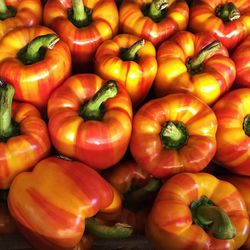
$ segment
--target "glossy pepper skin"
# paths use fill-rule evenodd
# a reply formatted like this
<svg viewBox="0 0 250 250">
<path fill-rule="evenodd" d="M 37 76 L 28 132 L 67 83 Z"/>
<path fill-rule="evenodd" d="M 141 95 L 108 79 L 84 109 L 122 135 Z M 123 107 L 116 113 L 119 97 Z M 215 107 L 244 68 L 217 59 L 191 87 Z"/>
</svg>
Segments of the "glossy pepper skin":
<svg viewBox="0 0 250 250">
<path fill-rule="evenodd" d="M 52 91 L 62 83 L 71 73 L 71 55 L 68 46 L 63 41 L 59 41 L 53 30 L 43 26 L 34 26 L 32 27 L 28 27 L 18 28 L 10 32 L 3 37 L 0 42 L 0 77 L 4 80 L 12 85 L 15 89 L 15 94 L 14 99 L 19 101 L 28 102 L 36 106 L 43 112 L 46 108 L 48 99 Z M 48 35 L 50 39 L 54 39 L 49 46 L 51 46 L 51 49 L 42 49 L 45 55 L 40 57 L 40 52 L 36 53 L 34 47 L 30 53 L 35 59 L 24 56 L 26 51 L 20 50 L 36 38 L 44 35 Z M 39 49 L 40 44 L 35 49 Z M 39 59 L 36 58 L 37 55 Z"/>
<path fill-rule="evenodd" d="M 231 51 L 249 34 L 250 30 L 250 2 L 247 0 L 240 1 L 234 0 L 202 0 L 198 1 L 194 1 L 194 3 L 190 9 L 190 14 L 189 27 L 190 31 L 195 32 L 208 32 L 212 33 L 215 38 L 221 42 L 225 47 Z"/>
<path fill-rule="evenodd" d="M 249 77 L 250 71 L 250 35 L 236 48 L 231 57 L 235 64 L 237 75 L 236 73 L 235 85 L 237 85 L 239 87 L 250 87 L 250 81 Z"/>
<path fill-rule="evenodd" d="M 114 187 L 121 194 L 123 194 L 129 191 L 133 185 L 136 186 L 141 186 L 147 183 L 150 178 L 150 175 L 138 164 L 133 160 L 123 160 L 118 163 L 114 166 L 108 170 L 104 171 L 103 175 L 106 180 Z"/>
<path fill-rule="evenodd" d="M 118 31 L 119 23 L 119 16 L 117 7 L 114 0 L 95 0 L 91 1 L 87 0 L 48 0 L 45 5 L 43 19 L 45 25 L 52 28 L 59 36 L 62 40 L 66 42 L 70 49 L 72 55 L 73 69 L 78 73 L 86 73 L 93 69 L 92 64 L 94 55 L 98 47 L 102 42 L 115 36 Z M 92 13 L 86 15 L 86 22 L 78 25 L 74 24 L 69 18 L 69 9 L 72 10 L 74 1 L 78 5 L 83 4 L 85 11 L 88 9 L 88 13 Z"/>
<path fill-rule="evenodd" d="M 230 89 L 236 77 L 236 72 L 234 62 L 229 57 L 227 49 L 223 46 L 213 37 L 207 33 L 192 34 L 191 32 L 182 31 L 175 34 L 170 40 L 163 42 L 157 52 L 158 71 L 155 80 L 154 88 L 156 96 L 160 97 L 171 93 L 186 92 L 190 93 L 194 95 L 205 102 L 209 105 L 213 104 L 220 96 Z"/>
<path fill-rule="evenodd" d="M 236 175 L 224 174 L 226 175 L 220 175 L 219 178 L 229 182 L 235 186 L 238 190 L 243 198 L 245 202 L 248 213 L 249 219 L 250 217 L 250 199 L 249 195 L 250 189 L 250 181 L 249 177 Z M 250 249 L 250 238 L 249 236 L 247 240 L 241 248 L 242 250 L 246 250 Z"/>
<path fill-rule="evenodd" d="M 119 8 L 120 26 L 121 32 L 135 35 L 141 37 L 150 41 L 157 47 L 165 40 L 166 40 L 175 33 L 180 30 L 184 30 L 187 28 L 189 16 L 189 9 L 186 1 L 182 0 L 178 1 L 174 0 L 173 1 L 163 0 L 124 0 Z M 159 14 L 155 18 L 150 16 L 150 14 L 146 13 L 150 8 L 149 6 L 154 4 L 163 10 L 158 10 Z"/>
<path fill-rule="evenodd" d="M 218 122 L 218 128 L 216 136 L 217 144 L 217 148 L 214 160 L 217 163 L 228 169 L 230 171 L 238 174 L 250 176 L 250 121 L 249 123 L 250 115 L 250 105 L 249 107 L 250 90 L 246 88 L 231 91 L 224 96 L 214 105 L 213 109 L 217 118 Z"/>
<path fill-rule="evenodd" d="M 142 106 L 134 116 L 130 147 L 131 152 L 135 160 L 139 164 L 151 174 L 156 177 L 163 178 L 167 178 L 180 172 L 198 172 L 205 168 L 212 159 L 216 150 L 216 140 L 215 136 L 217 128 L 217 122 L 215 114 L 209 106 L 190 94 L 181 94 L 172 94 L 165 97 L 151 100 Z"/>
<path fill-rule="evenodd" d="M 104 169 L 110 167 L 120 161 L 124 155 L 128 147 L 132 128 L 132 106 L 131 101 L 123 85 L 117 84 L 117 93 L 112 97 L 104 101 L 100 106 L 101 115 L 98 117 L 88 117 L 88 113 L 84 111 L 84 103 L 91 103 L 95 97 L 107 84 L 105 81 L 95 74 L 78 74 L 67 79 L 52 95 L 49 100 L 48 107 L 49 127 L 50 137 L 55 148 L 61 153 L 65 155 L 79 160 L 87 164 L 96 169 Z"/>
<path fill-rule="evenodd" d="M 32 26 L 40 24 L 42 20 L 42 4 L 40 0 L 1 0 L 2 3 L 0 9 L 0 38 L 2 38 L 6 33 L 15 28 L 19 27 Z"/>
<path fill-rule="evenodd" d="M 99 47 L 95 55 L 95 69 L 98 74 L 105 79 L 112 79 L 117 81 L 124 85 L 131 98 L 134 108 L 138 108 L 146 97 L 154 81 L 157 70 L 156 52 L 155 48 L 151 42 L 141 39 L 137 36 L 126 34 L 121 34 L 116 36 L 111 40 L 104 41 Z M 132 58 L 126 58 L 123 53 L 131 47 L 134 47 Z"/>
<path fill-rule="evenodd" d="M 153 246 L 158 250 L 168 249 L 175 250 L 182 250 L 187 249 L 198 250 L 202 249 L 207 250 L 235 250 L 240 248 L 248 237 L 249 229 L 249 220 L 244 201 L 238 190 L 233 185 L 228 182 L 222 181 L 212 175 L 205 173 L 192 174 L 190 173 L 182 173 L 174 176 L 166 181 L 159 193 L 153 206 L 147 222 L 146 233 Z M 207 229 L 204 229 L 205 225 L 200 220 L 204 219 L 203 222 L 211 222 Z M 202 204 L 197 204 L 197 202 L 206 200 L 208 197 L 208 203 Z M 214 226 L 210 226 L 212 221 Z"/>
<path fill-rule="evenodd" d="M 22 103 L 12 102 L 11 97 L 5 95 L 6 88 L 4 86 L 1 81 L 0 86 L 0 95 L 1 99 L 0 104 L 0 189 L 8 189 L 15 176 L 24 171 L 30 170 L 36 163 L 49 155 L 50 151 L 50 142 L 48 130 L 45 122 L 42 120 L 40 112 L 32 105 L 27 103 Z M 7 134 L 3 132 L 4 125 L 8 119 L 12 120 L 13 129 L 13 133 Z M 12 112 L 6 115 L 8 112 L 8 108 Z M 4 106 L 8 106 L 6 110 L 3 109 Z M 10 86 L 10 88 L 14 88 Z"/>
<path fill-rule="evenodd" d="M 31 245 L 36 249 L 72 249 L 80 242 L 85 230 L 85 224 L 86 218 L 93 217 L 99 210 L 104 210 L 110 206 L 113 206 L 114 194 L 112 186 L 107 182 L 95 171 L 86 165 L 80 162 L 64 160 L 56 157 L 50 157 L 37 164 L 32 172 L 24 172 L 17 176 L 10 187 L 8 198 L 8 204 L 11 214 L 17 222 L 22 232 Z"/>
</svg>

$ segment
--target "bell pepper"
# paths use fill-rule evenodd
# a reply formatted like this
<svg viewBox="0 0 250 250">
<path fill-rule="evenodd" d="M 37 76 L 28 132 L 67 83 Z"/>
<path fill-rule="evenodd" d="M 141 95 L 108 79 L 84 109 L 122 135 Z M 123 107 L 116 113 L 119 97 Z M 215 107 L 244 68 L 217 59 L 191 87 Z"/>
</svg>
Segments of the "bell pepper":
<svg viewBox="0 0 250 250">
<path fill-rule="evenodd" d="M 100 226 L 93 216 L 99 211 L 104 211 L 110 207 L 120 206 L 120 200 L 115 199 L 115 195 L 113 187 L 107 182 L 94 170 L 82 163 L 68 160 L 64 158 L 50 157 L 41 161 L 37 164 L 32 172 L 24 172 L 18 175 L 14 180 L 10 188 L 8 196 L 8 204 L 10 212 L 27 241 L 36 249 L 47 250 L 55 250 L 73 249 L 80 241 L 85 231 L 97 234 L 105 238 L 112 237 L 126 237 L 131 234 L 132 230 L 121 225 L 116 225 L 115 228 L 111 228 Z"/>
<path fill-rule="evenodd" d="M 60 41 L 56 34 L 49 28 L 42 26 L 36 26 L 32 27 L 28 27 L 18 28 L 10 32 L 3 37 L 0 42 L 0 77 L 4 80 L 12 85 L 15 89 L 15 94 L 14 99 L 19 101 L 28 102 L 36 106 L 42 111 L 46 110 L 48 99 L 52 91 L 64 81 L 71 73 L 71 56 L 68 46 L 62 41 Z"/>
<path fill-rule="evenodd" d="M 70 49 L 72 56 L 73 68 L 74 72 L 81 73 L 86 73 L 92 71 L 93 69 L 92 61 L 97 48 L 105 40 L 110 39 L 117 34 L 119 26 L 119 16 L 116 4 L 114 0 L 95 0 L 91 1 L 85 0 L 48 0 L 45 5 L 43 19 L 45 25 L 53 29 L 59 36 L 62 40 L 66 42 Z"/>
<path fill-rule="evenodd" d="M 97 73 L 106 80 L 112 79 L 118 81 L 125 86 L 132 100 L 133 107 L 137 109 L 141 104 L 147 95 L 154 81 L 157 70 L 156 51 L 152 43 L 133 35 L 125 34 L 121 34 L 116 36 L 111 40 L 104 41 L 99 47 L 95 55 L 95 68 Z"/>
<path fill-rule="evenodd" d="M 47 157 L 50 152 L 50 143 L 48 130 L 46 124 L 41 118 L 39 111 L 33 106 L 31 104 L 12 102 L 12 100 L 14 93 L 14 88 L 10 85 L 0 81 L 0 189 L 8 189 L 15 176 L 21 172 L 31 169 L 37 162 L 46 157 Z"/>
<path fill-rule="evenodd" d="M 0 236 L 4 234 L 9 234 L 13 233 L 17 231 L 16 225 L 14 220 L 10 214 L 9 211 L 7 204 L 7 196 L 8 192 L 5 190 L 0 190 Z"/>
<path fill-rule="evenodd" d="M 154 88 L 156 96 L 160 97 L 171 93 L 186 92 L 191 93 L 208 104 L 211 105 L 232 86 L 236 76 L 236 72 L 234 62 L 229 57 L 227 49 L 223 46 L 217 40 L 207 33 L 200 33 L 195 35 L 190 32 L 184 31 L 176 33 L 170 40 L 163 42 L 157 52 L 158 71 L 155 80 Z"/>
<path fill-rule="evenodd" d="M 217 148 L 214 160 L 216 163 L 226 168 L 230 171 L 239 174 L 246 175 L 250 176 L 250 107 L 249 103 L 250 95 L 250 90 L 246 88 L 231 91 L 224 96 L 214 105 L 213 109 L 217 118 L 218 122 L 218 128 L 216 136 L 217 144 Z"/>
<path fill-rule="evenodd" d="M 249 194 L 250 190 L 250 178 L 245 176 L 234 175 L 224 174 L 225 175 L 220 175 L 219 178 L 229 182 L 235 186 L 238 190 L 243 198 L 245 202 L 248 213 L 249 219 L 250 217 L 250 198 Z M 247 240 L 241 248 L 241 250 L 249 250 L 250 248 L 250 237 L 248 236 Z"/>
<path fill-rule="evenodd" d="M 54 91 L 49 100 L 48 104 L 49 130 L 52 143 L 58 152 L 69 157 L 77 159 L 87 164 L 96 169 L 104 169 L 110 167 L 120 161 L 126 152 L 128 147 L 132 128 L 132 106 L 131 101 L 124 87 L 114 81 L 105 81 L 95 74 L 78 74 L 69 78 L 58 88 Z"/>
<path fill-rule="evenodd" d="M 249 232 L 249 220 L 244 200 L 237 189 L 233 185 L 228 182 L 220 180 L 212 175 L 205 173 L 199 173 L 195 174 L 187 173 L 182 173 L 174 176 L 167 180 L 158 194 L 148 219 L 146 227 L 146 234 L 156 250 L 164 250 L 168 249 L 175 250 L 182 250 L 187 249 L 198 250 L 202 249 L 211 250 L 235 250 L 240 248 L 247 239 Z"/>
<path fill-rule="evenodd" d="M 133 232 L 143 233 L 146 219 L 151 205 L 156 193 L 160 188 L 160 181 L 153 178 L 140 166 L 133 160 L 123 160 L 111 168 L 107 170 L 102 173 L 103 177 L 118 191 L 122 200 L 122 206 L 120 210 L 115 211 L 112 213 L 100 213 L 96 216 L 106 222 L 118 222 L 125 223 L 129 225 L 133 228 Z"/>
<path fill-rule="evenodd" d="M 241 0 L 243 1 L 231 0 L 226 1 L 224 0 L 201 0 L 199 1 L 193 1 L 192 7 L 190 9 L 189 30 L 193 32 L 209 32 L 227 48 L 231 51 L 250 33 L 250 4 L 249 0 Z"/>
<path fill-rule="evenodd" d="M 42 4 L 40 0 L 1 0 L 0 3 L 0 38 L 1 38 L 8 32 L 13 29 L 18 28 L 16 27 L 32 26 L 40 24 L 42 20 Z"/>
<path fill-rule="evenodd" d="M 157 47 L 165 40 L 166 40 L 175 33 L 180 30 L 184 30 L 187 28 L 189 17 L 189 8 L 185 0 L 175 0 L 171 1 L 167 0 L 124 0 L 119 8 L 120 26 L 121 32 L 136 35 L 150 41 Z"/>
<path fill-rule="evenodd" d="M 172 94 L 164 97 L 151 100 L 143 105 L 134 116 L 130 147 L 131 152 L 136 162 L 141 165 L 144 169 L 154 176 L 160 178 L 167 178 L 180 172 L 198 172 L 205 168 L 212 159 L 216 151 L 216 138 L 217 122 L 216 117 L 212 109 L 206 104 L 190 94 L 178 93 L 180 94 Z"/>
<path fill-rule="evenodd" d="M 111 168 L 103 172 L 103 176 L 121 195 L 124 194 L 129 191 L 132 187 L 133 186 L 142 186 L 146 184 L 150 179 L 150 175 L 138 164 L 133 160 L 125 160 L 121 161 Z"/>
<path fill-rule="evenodd" d="M 134 210 L 140 209 L 150 202 L 155 193 L 159 190 L 161 184 L 159 180 L 151 177 L 147 171 L 133 160 L 121 161 L 111 168 L 103 172 L 104 177 L 120 194 L 123 198 L 123 203 L 124 207 Z"/>
<path fill-rule="evenodd" d="M 250 48 L 250 35 L 236 48 L 231 57 L 235 64 L 237 75 L 236 73 L 235 86 L 242 87 L 250 87 L 250 81 L 249 77 L 250 71 L 250 52 L 249 54 Z"/>
</svg>

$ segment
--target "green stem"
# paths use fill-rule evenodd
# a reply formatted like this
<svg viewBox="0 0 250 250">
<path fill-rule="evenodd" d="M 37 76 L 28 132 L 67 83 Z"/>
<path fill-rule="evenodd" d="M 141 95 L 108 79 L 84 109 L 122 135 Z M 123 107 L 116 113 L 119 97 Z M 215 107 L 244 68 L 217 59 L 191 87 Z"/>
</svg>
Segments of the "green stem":
<svg viewBox="0 0 250 250">
<path fill-rule="evenodd" d="M 180 122 L 176 121 L 177 122 L 168 121 L 163 124 L 162 129 L 160 133 L 160 137 L 163 144 L 167 149 L 179 149 L 186 145 L 188 140 L 188 132 L 186 126 Z"/>
<path fill-rule="evenodd" d="M 4 0 L 0 0 L 0 13 L 3 14 L 1 13 L 5 13 L 9 10 L 8 9 L 6 5 Z"/>
<path fill-rule="evenodd" d="M 35 38 L 22 49 L 18 52 L 18 58 L 25 64 L 32 64 L 37 62 L 43 59 L 45 55 L 45 49 L 53 49 L 54 45 L 59 41 L 59 37 L 57 35 L 53 34 L 45 34 L 47 35 L 42 35 Z"/>
<path fill-rule="evenodd" d="M 149 7 L 148 14 L 147 14 L 152 20 L 157 21 L 161 20 L 162 16 L 163 18 L 164 13 L 162 11 L 167 9 L 169 0 L 153 0 Z"/>
<path fill-rule="evenodd" d="M 94 95 L 92 99 L 85 103 L 80 107 L 79 113 L 81 117 L 85 120 L 101 120 L 104 114 L 104 108 L 103 103 L 107 101 L 109 99 L 115 97 L 118 93 L 118 88 L 116 82 L 112 80 L 109 80 L 108 82 L 103 85 L 101 89 Z"/>
<path fill-rule="evenodd" d="M 240 18 L 240 12 L 232 2 L 230 2 L 223 4 L 219 5 L 216 9 L 216 16 L 217 16 L 223 20 L 225 22 L 229 22 L 237 19 Z"/>
<path fill-rule="evenodd" d="M 81 0 L 72 0 L 72 8 L 69 13 L 69 18 L 72 23 L 77 27 L 79 28 L 87 26 L 91 23 L 91 10 L 83 5 L 83 1 Z"/>
<path fill-rule="evenodd" d="M 213 53 L 217 51 L 221 48 L 221 43 L 218 41 L 214 41 L 203 48 L 195 57 L 191 58 L 187 61 L 187 68 L 189 72 L 193 74 L 198 73 L 202 71 L 202 65 L 205 59 L 211 55 Z"/>
<path fill-rule="evenodd" d="M 243 128 L 246 135 L 250 136 L 250 115 L 246 115 L 248 116 L 245 116 L 243 123 Z"/>
<path fill-rule="evenodd" d="M 80 25 L 80 26 L 84 26 L 84 25 L 87 21 L 88 17 L 83 4 L 82 0 L 72 0 L 73 17 L 74 21 Z"/>
<path fill-rule="evenodd" d="M 8 18 L 14 17 L 16 15 L 16 11 L 13 7 L 9 6 L 7 6 L 4 0 L 0 0 L 0 20 L 4 20 Z"/>
<path fill-rule="evenodd" d="M 97 237 L 107 239 L 120 239 L 129 237 L 132 233 L 133 231 L 132 227 L 126 224 L 118 223 L 117 223 L 113 226 L 109 226 L 101 224 L 94 218 L 88 218 L 85 220 L 86 230 L 87 232 Z"/>
<path fill-rule="evenodd" d="M 12 110 L 11 112 L 12 102 L 15 90 L 14 89 L 11 85 L 7 84 L 5 84 L 0 78 L 0 141 L 5 141 L 12 136 L 15 131 L 16 130 L 15 125 L 12 124 Z"/>
<path fill-rule="evenodd" d="M 120 55 L 121 59 L 125 61 L 132 61 L 136 60 L 137 54 L 138 51 L 145 45 L 145 41 L 144 39 L 140 39 L 140 40 L 134 43 L 131 47 L 122 49 Z"/>
<path fill-rule="evenodd" d="M 73 16 L 74 20 L 78 22 L 83 22 L 87 19 L 87 15 L 83 4 L 82 0 L 72 0 Z"/>
<path fill-rule="evenodd" d="M 213 236 L 218 239 L 222 239 L 222 240 L 235 238 L 236 234 L 236 230 L 229 217 L 221 208 L 217 206 L 205 196 L 203 196 L 198 200 L 194 201 L 191 205 L 191 210 L 193 218 L 194 223 L 195 223 L 200 226 L 205 230 L 211 231 Z"/>
</svg>

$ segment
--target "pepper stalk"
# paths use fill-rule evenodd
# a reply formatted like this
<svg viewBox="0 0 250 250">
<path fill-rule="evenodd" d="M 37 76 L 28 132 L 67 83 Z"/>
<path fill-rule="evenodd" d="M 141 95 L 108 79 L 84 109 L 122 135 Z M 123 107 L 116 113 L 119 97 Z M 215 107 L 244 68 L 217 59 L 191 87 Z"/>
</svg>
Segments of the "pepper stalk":
<svg viewBox="0 0 250 250">
<path fill-rule="evenodd" d="M 221 43 L 218 41 L 214 41 L 203 48 L 197 55 L 192 58 L 189 58 L 186 64 L 189 73 L 190 72 L 191 74 L 200 73 L 202 70 L 202 65 L 206 58 L 210 56 L 213 53 L 217 51 L 221 48 Z"/>
<path fill-rule="evenodd" d="M 18 125 L 13 122 L 12 121 L 12 112 L 11 110 L 12 106 L 12 102 L 15 91 L 13 87 L 11 85 L 4 83 L 0 78 L 0 141 L 4 142 L 8 140 L 11 137 L 18 134 L 19 132 Z"/>
<path fill-rule="evenodd" d="M 97 219 L 93 218 L 88 218 L 85 220 L 86 230 L 87 232 L 97 237 L 105 239 L 120 239 L 129 237 L 132 234 L 133 230 L 131 226 L 127 224 L 123 223 L 117 223 L 113 226 L 108 226 L 100 223 Z"/>
<path fill-rule="evenodd" d="M 42 35 L 35 38 L 23 48 L 18 52 L 17 57 L 21 60 L 23 64 L 28 65 L 33 64 L 43 59 L 45 55 L 45 49 L 53 49 L 56 43 L 60 40 L 58 36 L 55 34 L 45 34 L 47 35 Z"/>
<path fill-rule="evenodd" d="M 236 235 L 236 230 L 228 215 L 219 207 L 217 206 L 210 200 L 205 196 L 202 196 L 201 198 L 191 203 L 191 210 L 193 218 L 194 223 L 195 223 L 203 228 L 204 230 L 211 231 L 213 236 L 218 239 L 224 240 L 227 239 L 231 239 L 235 237 Z"/>
</svg>

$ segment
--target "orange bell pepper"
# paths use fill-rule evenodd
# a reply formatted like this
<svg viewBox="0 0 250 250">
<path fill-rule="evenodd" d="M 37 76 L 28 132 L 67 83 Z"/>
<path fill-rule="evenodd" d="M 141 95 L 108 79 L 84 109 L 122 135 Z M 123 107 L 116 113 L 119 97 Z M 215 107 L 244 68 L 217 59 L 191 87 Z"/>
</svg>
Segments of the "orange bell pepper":
<svg viewBox="0 0 250 250">
<path fill-rule="evenodd" d="M 40 0 L 0 0 L 0 38 L 1 38 L 9 31 L 18 27 L 27 27 L 37 25 L 41 23 L 42 19 L 42 4 Z"/>
<path fill-rule="evenodd" d="M 234 0 L 201 0 L 199 1 L 194 1 L 190 9 L 189 30 L 193 32 L 209 32 L 227 48 L 231 51 L 236 48 L 239 44 L 250 32 L 250 0 L 240 0 L 242 1 Z"/>
<path fill-rule="evenodd" d="M 0 81 L 0 189 L 8 189 L 12 181 L 16 175 L 23 171 L 26 171 L 30 169 L 39 161 L 49 155 L 50 151 L 50 143 L 48 131 L 46 124 L 41 118 L 39 111 L 31 104 L 11 102 L 14 94 L 14 89 L 12 86 Z"/>
<path fill-rule="evenodd" d="M 226 174 L 228 175 L 220 175 L 219 178 L 229 182 L 235 186 L 238 190 L 242 196 L 245 202 L 248 213 L 249 219 L 250 217 L 250 195 L 249 197 L 250 189 L 250 178 L 245 176 L 234 175 L 230 175 Z M 250 248 L 250 235 L 247 240 L 241 248 L 241 250 L 249 250 Z"/>
<path fill-rule="evenodd" d="M 231 57 L 235 64 L 237 75 L 236 73 L 235 85 L 239 87 L 244 87 L 249 88 L 250 86 L 250 77 L 249 79 L 250 71 L 250 35 L 248 35 L 248 36 L 235 50 L 231 56 Z"/>
<path fill-rule="evenodd" d="M 138 112 L 134 116 L 132 132 L 130 143 L 130 149 L 135 161 L 143 167 L 147 171 L 154 176 L 160 178 L 167 178 L 177 173 L 186 171 L 191 172 L 198 172 L 205 168 L 213 158 L 216 151 L 216 138 L 217 122 L 216 117 L 212 109 L 206 104 L 190 94 L 173 94 L 160 98 L 151 100 L 142 106 Z"/>
<path fill-rule="evenodd" d="M 119 16 L 116 4 L 114 0 L 94 0 L 90 1 L 86 0 L 48 0 L 45 5 L 43 19 L 45 25 L 53 29 L 59 36 L 69 47 L 72 55 L 73 69 L 75 73 L 92 72 L 93 58 L 97 48 L 105 40 L 110 39 L 117 34 L 119 25 Z"/>
<path fill-rule="evenodd" d="M 250 95 L 250 89 L 244 88 L 231 91 L 224 96 L 214 105 L 213 109 L 217 118 L 218 122 L 218 129 L 216 134 L 217 146 L 216 153 L 214 159 L 216 163 L 226 168 L 230 171 L 239 174 L 246 175 L 250 176 L 250 107 L 249 103 Z"/>
<path fill-rule="evenodd" d="M 95 55 L 95 68 L 97 73 L 106 80 L 112 79 L 119 82 L 125 86 L 132 100 L 134 109 L 139 107 L 147 95 L 154 81 L 157 70 L 156 51 L 152 43 L 133 35 L 125 34 L 121 34 L 116 36 L 111 40 L 104 41 L 99 47 Z"/>
<path fill-rule="evenodd" d="M 113 81 L 106 82 L 97 75 L 91 74 L 78 74 L 69 78 L 58 88 L 54 91 L 49 100 L 48 106 L 49 130 L 52 143 L 59 152 L 65 155 L 79 160 L 96 169 L 104 169 L 110 167 L 120 161 L 126 152 L 128 147 L 132 128 L 132 106 L 131 101 L 124 87 Z"/>
<path fill-rule="evenodd" d="M 236 76 L 236 72 L 234 62 L 229 57 L 227 49 L 223 46 L 213 37 L 207 33 L 200 33 L 195 35 L 186 31 L 182 31 L 177 33 L 170 39 L 161 44 L 161 45 L 157 52 L 158 71 L 155 80 L 154 88 L 156 96 L 160 97 L 171 93 L 186 92 L 191 93 L 208 104 L 211 105 L 232 86 Z"/>
<path fill-rule="evenodd" d="M 10 188 L 8 196 L 8 206 L 11 214 L 16 221 L 19 228 L 27 240 L 35 249 L 44 250 L 66 250 L 73 249 L 81 240 L 85 231 L 105 238 L 112 238 L 127 237 L 132 233 L 131 229 L 120 225 L 116 225 L 112 228 L 98 224 L 98 221 L 94 217 L 98 211 L 105 211 L 112 207 L 119 207 L 121 200 L 117 198 L 112 186 L 107 182 L 94 170 L 82 163 L 69 160 L 64 158 L 50 157 L 38 163 L 32 172 L 24 172 L 18 175 L 14 180 Z"/>
<path fill-rule="evenodd" d="M 247 210 L 243 199 L 239 192 L 232 184 L 218 179 L 212 175 L 205 173 L 199 173 L 195 174 L 187 173 L 182 173 L 174 176 L 167 180 L 158 194 L 148 219 L 146 227 L 146 234 L 156 250 L 164 250 L 168 249 L 175 250 L 182 250 L 186 249 L 199 250 L 234 250 L 238 249 L 243 245 L 247 238 L 249 233 L 249 220 Z"/>
<path fill-rule="evenodd" d="M 28 102 L 34 105 L 43 111 L 45 111 L 49 97 L 53 90 L 63 82 L 71 73 L 71 56 L 68 46 L 62 41 L 60 41 L 56 34 L 49 28 L 42 26 L 30 27 L 18 28 L 10 32 L 3 37 L 0 42 L 0 77 L 7 82 L 14 86 L 15 90 L 15 94 L 14 99 L 20 101 Z"/>
<path fill-rule="evenodd" d="M 146 39 L 150 41 L 157 47 L 165 40 L 166 40 L 175 33 L 180 30 L 184 30 L 187 28 L 189 17 L 189 9 L 186 1 L 182 0 L 124 0 L 121 5 L 119 9 L 120 25 L 121 32 L 136 35 L 142 38 Z"/>
</svg>

